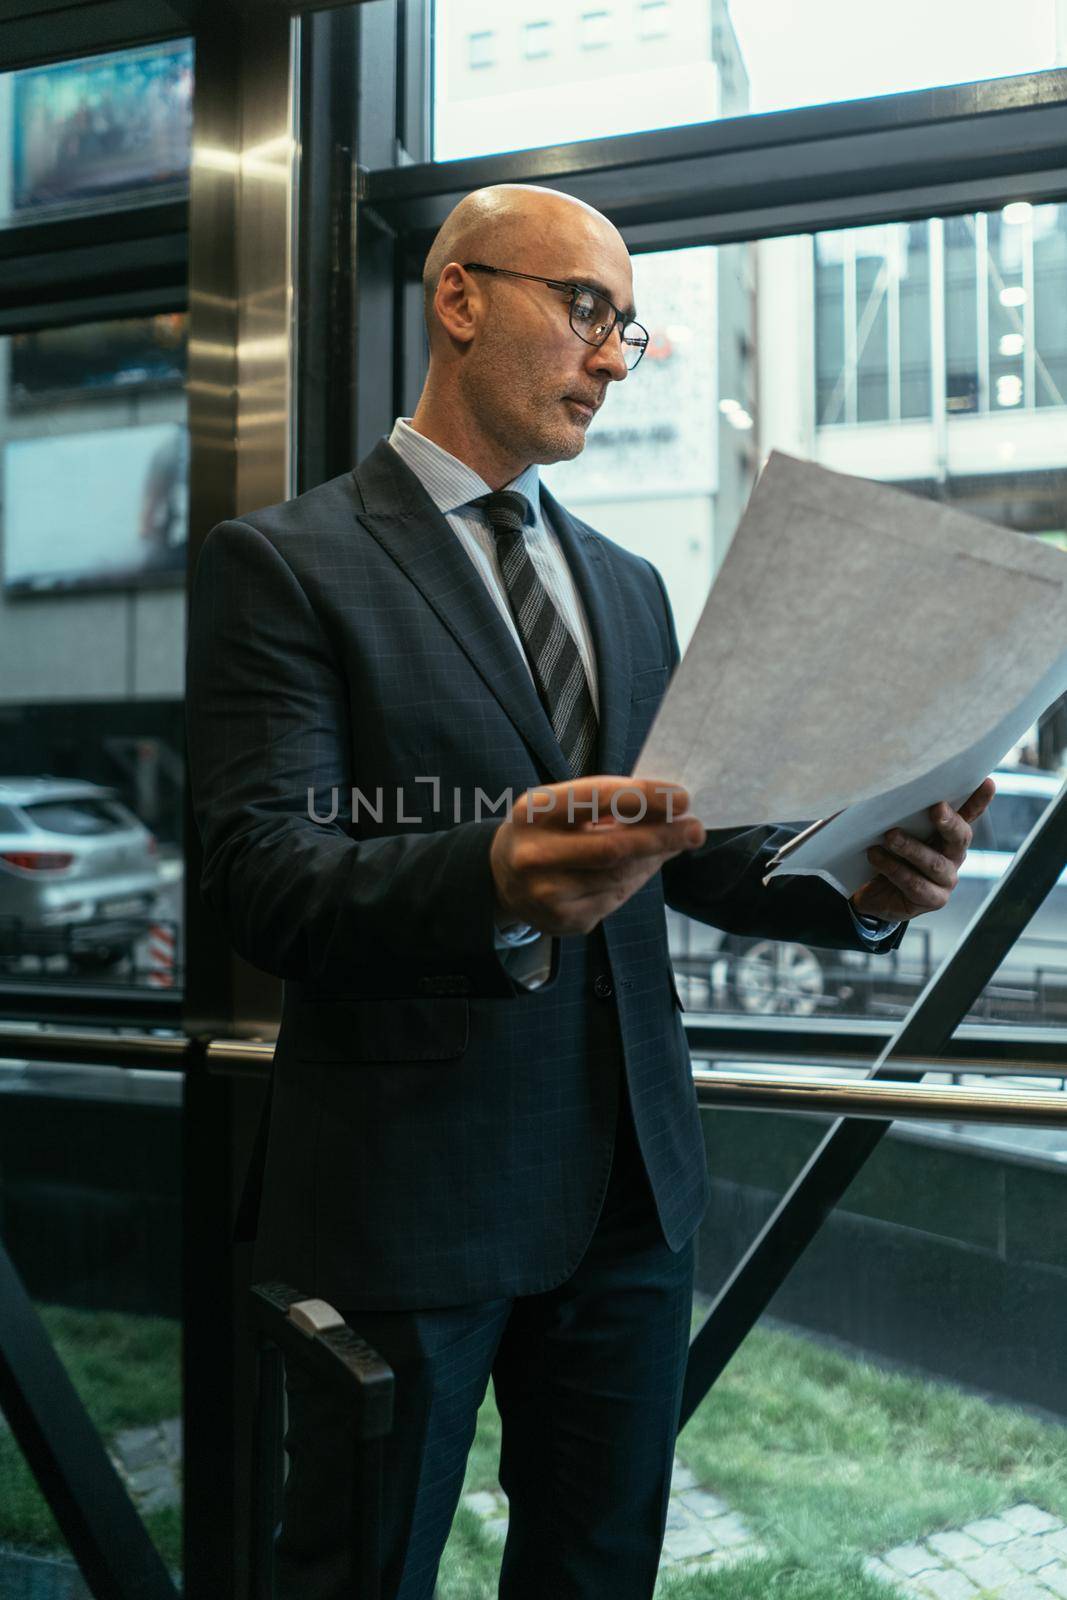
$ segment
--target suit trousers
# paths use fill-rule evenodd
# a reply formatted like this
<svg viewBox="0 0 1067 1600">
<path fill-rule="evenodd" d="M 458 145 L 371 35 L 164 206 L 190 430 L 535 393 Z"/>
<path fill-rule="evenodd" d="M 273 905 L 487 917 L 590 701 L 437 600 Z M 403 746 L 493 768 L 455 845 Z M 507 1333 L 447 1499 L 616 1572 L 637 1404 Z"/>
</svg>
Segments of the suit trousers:
<svg viewBox="0 0 1067 1600">
<path fill-rule="evenodd" d="M 499 1587 L 502 1600 L 648 1600 L 653 1594 L 664 1531 L 691 1318 L 694 1240 L 672 1253 L 659 1226 L 623 1082 L 608 1188 L 594 1234 L 577 1268 L 562 1284 L 543 1293 L 442 1309 L 343 1312 L 353 1329 L 375 1347 L 396 1372 L 395 1426 L 386 1444 L 382 1540 L 384 1600 L 430 1600 L 461 1490 L 478 1412 L 491 1374 L 502 1427 L 499 1478 L 510 1505 Z M 350 1574 L 351 1438 L 333 1392 L 293 1366 L 287 1372 L 289 1468 L 276 1547 L 276 1600 L 358 1600 Z"/>
</svg>

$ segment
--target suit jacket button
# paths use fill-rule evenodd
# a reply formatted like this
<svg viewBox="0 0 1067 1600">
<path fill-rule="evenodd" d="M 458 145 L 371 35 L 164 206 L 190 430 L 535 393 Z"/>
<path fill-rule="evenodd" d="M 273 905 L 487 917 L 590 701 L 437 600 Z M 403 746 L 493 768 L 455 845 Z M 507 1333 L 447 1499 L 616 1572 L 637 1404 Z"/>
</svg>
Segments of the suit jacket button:
<svg viewBox="0 0 1067 1600">
<path fill-rule="evenodd" d="M 598 999 L 605 1000 L 613 997 L 614 989 L 610 977 L 602 973 L 595 978 L 593 985 L 593 992 Z"/>
</svg>

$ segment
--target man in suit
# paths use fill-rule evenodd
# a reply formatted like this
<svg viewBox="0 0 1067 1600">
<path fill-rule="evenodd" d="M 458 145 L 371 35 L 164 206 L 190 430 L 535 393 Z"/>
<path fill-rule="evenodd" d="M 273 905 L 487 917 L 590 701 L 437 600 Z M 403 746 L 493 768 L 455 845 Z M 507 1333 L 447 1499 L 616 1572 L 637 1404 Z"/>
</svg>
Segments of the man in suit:
<svg viewBox="0 0 1067 1600">
<path fill-rule="evenodd" d="M 813 879 L 760 881 L 781 829 L 707 835 L 676 786 L 627 779 L 679 655 L 669 605 L 657 570 L 572 517 L 538 482 L 538 465 L 578 455 L 595 411 L 641 353 L 627 250 L 612 224 L 588 206 L 551 190 L 500 185 L 468 196 L 444 223 L 425 264 L 430 369 L 419 405 L 356 469 L 283 504 L 217 526 L 203 545 L 192 594 L 188 696 L 189 765 L 204 854 L 202 891 L 244 957 L 285 980 L 254 1270 L 330 1299 L 396 1370 L 397 1422 L 387 1450 L 384 1593 L 392 1600 L 428 1600 L 459 1494 L 477 1411 L 491 1375 L 502 1420 L 501 1481 L 511 1504 L 499 1592 L 509 1600 L 642 1600 L 652 1594 L 665 1518 L 691 1310 L 693 1238 L 709 1194 L 704 1149 L 667 943 L 663 901 L 724 929 L 840 947 L 894 948 L 909 918 L 946 902 L 989 784 L 960 811 L 933 808 L 939 848 L 898 837 L 872 855 L 873 877 L 850 903 Z M 277 1553 L 281 1600 L 351 1600 L 346 1557 L 349 1445 L 332 1396 L 290 1372 L 286 1503 Z"/>
</svg>

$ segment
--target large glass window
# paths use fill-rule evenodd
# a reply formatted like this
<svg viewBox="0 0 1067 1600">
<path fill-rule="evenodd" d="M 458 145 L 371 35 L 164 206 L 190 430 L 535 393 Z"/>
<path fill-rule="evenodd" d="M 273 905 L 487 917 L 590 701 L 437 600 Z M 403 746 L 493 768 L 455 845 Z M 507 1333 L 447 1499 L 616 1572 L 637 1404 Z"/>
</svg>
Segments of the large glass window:
<svg viewBox="0 0 1067 1600">
<path fill-rule="evenodd" d="M 1059 543 L 1067 526 L 1067 409 L 997 403 L 998 370 L 977 313 L 998 282 L 1034 284 L 1029 216 L 1010 207 L 992 217 L 897 224 L 744 245 L 637 255 L 634 259 L 635 304 L 652 337 L 645 360 L 624 383 L 613 385 L 579 458 L 544 470 L 549 487 L 594 526 L 655 563 L 667 585 L 684 649 L 733 535 L 762 461 L 773 447 L 954 504 L 964 511 Z M 1005 761 L 984 845 L 980 836 L 949 907 L 917 921 L 892 959 L 725 935 L 672 915 L 672 944 L 690 1008 L 782 1015 L 902 1015 L 1007 867 L 1022 835 L 1047 805 L 1067 767 L 1067 717 L 1055 708 Z M 1051 1022 L 1067 1017 L 1067 893 L 1057 889 L 1015 948 L 980 1004 L 986 1016 Z M 1066 207 L 1042 208 L 1045 245 L 1060 236 Z M 932 374 L 944 369 L 946 392 L 935 397 Z"/>
<path fill-rule="evenodd" d="M 685 1600 L 745 1600 L 778 1595 L 810 1600 L 1052 1600 L 1067 1583 L 1067 1434 L 1059 1375 L 1065 1246 L 1062 1228 L 1047 1225 L 1063 1204 L 1065 1130 L 897 1123 L 893 1126 L 678 1437 L 657 1595 Z M 702 1115 L 713 1192 L 697 1241 L 695 1329 L 828 1128 L 822 1118 L 713 1109 Z M 440 1571 L 444 1596 L 493 1595 L 509 1511 L 497 1475 L 501 1429 L 491 1393 L 483 1404 L 458 1514 Z"/>
<path fill-rule="evenodd" d="M 114 985 L 176 991 L 182 956 L 182 696 L 188 453 L 185 394 L 185 316 L 173 313 L 15 335 L 0 342 L 0 717 L 4 732 L 0 780 L 0 980 L 21 987 Z"/>
<path fill-rule="evenodd" d="M 679 1436 L 676 1517 L 665 1538 L 665 1566 L 693 1573 L 682 1594 L 774 1595 L 778 1590 L 815 1600 L 845 1596 L 1044 1600 L 1062 1587 L 1067 1524 L 1063 1455 L 1067 1442 L 1055 1344 L 1066 1259 L 1062 1232 L 1042 1220 L 1059 1209 L 1066 1131 L 896 1123 L 851 1185 L 727 1369 Z M 698 1246 L 698 1305 L 707 1308 L 828 1129 L 824 1120 L 715 1109 L 703 1116 L 713 1194 Z M 701 1590 L 701 1569 L 714 1574 Z"/>
<path fill-rule="evenodd" d="M 181 1300 L 181 1080 L 176 1074 L 0 1059 L 0 1239 L 65 1370 L 98 1431 L 120 1479 L 166 1565 L 179 1580 L 182 1557 Z M 0 1595 L 85 1598 L 89 1593 L 12 1433 L 0 1424 Z"/>
<path fill-rule="evenodd" d="M 577 8 L 561 0 L 527 0 L 503 14 L 493 0 L 434 0 L 436 62 L 434 156 L 441 160 L 844 100 L 1050 69 L 1067 63 L 1067 24 L 1061 0 L 1017 0 L 1008 22 L 1002 0 L 903 0 L 891 7 L 833 0 L 673 0 Z M 551 18 L 557 45 L 533 75 L 525 43 L 529 26 L 542 26 Z M 491 62 L 475 58 L 467 43 L 479 29 L 499 28 L 499 49 Z"/>
</svg>

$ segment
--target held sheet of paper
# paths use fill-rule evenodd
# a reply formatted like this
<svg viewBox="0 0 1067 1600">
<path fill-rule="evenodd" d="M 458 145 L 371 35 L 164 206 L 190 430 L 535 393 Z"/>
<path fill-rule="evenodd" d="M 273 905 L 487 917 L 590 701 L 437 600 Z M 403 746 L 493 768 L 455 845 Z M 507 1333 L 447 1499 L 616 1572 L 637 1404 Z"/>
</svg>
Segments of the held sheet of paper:
<svg viewBox="0 0 1067 1600">
<path fill-rule="evenodd" d="M 775 453 L 761 475 L 692 638 L 635 766 L 635 775 L 682 781 L 691 793 L 691 809 L 710 830 L 826 818 L 778 854 L 772 873 L 815 874 L 849 895 L 873 874 L 864 852 L 894 825 L 927 839 L 932 831 L 926 808 L 944 799 L 958 807 L 1067 686 L 1067 553 L 909 494 Z"/>
</svg>

